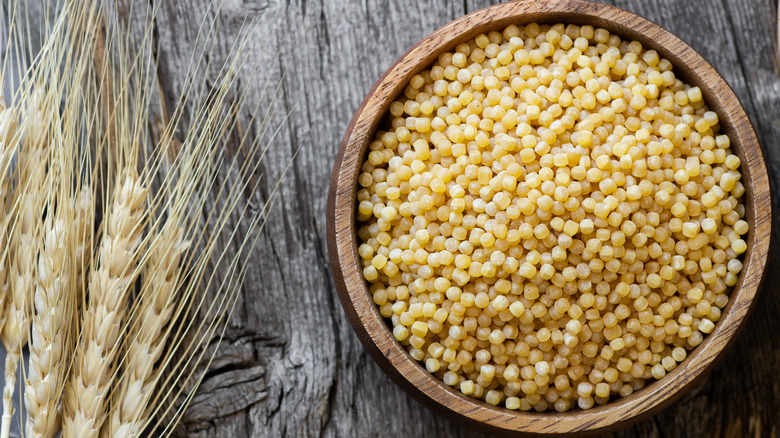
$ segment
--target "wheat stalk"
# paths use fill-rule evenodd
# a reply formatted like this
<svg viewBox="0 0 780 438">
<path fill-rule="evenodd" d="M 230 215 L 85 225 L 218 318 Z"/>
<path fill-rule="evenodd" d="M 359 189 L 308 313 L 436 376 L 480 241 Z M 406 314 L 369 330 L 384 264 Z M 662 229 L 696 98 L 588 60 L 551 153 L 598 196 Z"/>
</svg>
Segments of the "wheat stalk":
<svg viewBox="0 0 780 438">
<path fill-rule="evenodd" d="M 31 107 L 28 115 L 26 135 L 23 146 L 24 153 L 20 181 L 20 191 L 16 216 L 11 242 L 11 259 L 10 298 L 7 302 L 5 323 L 0 334 L 0 339 L 6 348 L 7 354 L 5 364 L 5 381 L 3 395 L 3 412 L 0 438 L 8 438 L 11 418 L 13 414 L 13 395 L 16 383 L 16 372 L 22 349 L 27 342 L 29 329 L 29 313 L 30 299 L 35 286 L 35 268 L 40 228 L 38 222 L 42 208 L 42 195 L 45 187 L 48 138 L 46 130 L 48 116 L 44 110 L 45 94 L 41 88 L 36 88 L 33 93 Z"/>
<path fill-rule="evenodd" d="M 124 437 L 139 436 L 147 426 L 156 407 L 150 406 L 150 402 L 157 393 L 157 384 L 166 363 L 176 350 L 171 348 L 163 355 L 167 343 L 180 341 L 172 330 L 171 322 L 192 306 L 193 288 L 183 287 L 182 280 L 185 274 L 180 267 L 205 262 L 209 257 L 202 257 L 198 260 L 183 257 L 189 245 L 189 237 L 198 229 L 188 217 L 198 215 L 197 209 L 188 214 L 191 203 L 201 209 L 207 189 L 202 191 L 204 182 L 210 177 L 211 163 L 220 146 L 219 140 L 235 119 L 219 117 L 223 109 L 216 104 L 226 98 L 227 88 L 223 86 L 217 94 L 212 96 L 212 104 L 199 108 L 193 124 L 200 129 L 188 131 L 183 146 L 170 138 L 171 129 L 166 129 L 157 148 L 159 154 L 149 167 L 162 170 L 166 175 L 152 202 L 166 212 L 166 221 L 159 220 L 151 225 L 152 230 L 161 227 L 160 232 L 155 232 L 147 251 L 149 255 L 143 274 L 142 288 L 131 314 L 120 367 L 121 373 L 115 381 L 110 409 L 111 419 L 101 432 L 101 436 Z M 170 166 L 162 167 L 169 159 L 175 160 Z"/>
<path fill-rule="evenodd" d="M 89 261 L 92 217 L 94 208 L 91 189 L 82 189 L 75 200 L 67 203 L 71 208 L 65 210 L 65 219 L 58 219 L 45 233 L 44 246 L 38 261 L 38 286 L 35 292 L 28 372 L 25 388 L 25 401 L 28 414 L 26 428 L 28 436 L 51 438 L 61 429 L 62 409 L 60 401 L 74 346 L 70 337 L 78 334 L 72 330 L 78 318 L 78 306 L 83 298 L 83 276 Z"/>
<path fill-rule="evenodd" d="M 25 401 L 28 414 L 26 428 L 28 436 L 52 438 L 61 428 L 62 411 L 60 401 L 74 345 L 70 339 L 74 334 L 71 328 L 77 319 L 83 272 L 87 262 L 85 254 L 89 252 L 87 245 L 93 207 L 91 192 L 87 189 L 83 189 L 76 200 L 69 199 L 59 207 L 60 217 L 53 223 L 47 221 L 43 248 L 38 260 L 37 281 L 32 318 L 32 331 L 29 345 L 30 353 L 27 379 L 25 387 Z M 49 208 L 55 208 L 55 203 L 49 202 Z"/>
<path fill-rule="evenodd" d="M 36 437 L 51 437 L 59 430 L 57 409 L 66 369 L 63 359 L 66 355 L 68 318 L 72 308 L 71 288 L 71 252 L 69 231 L 65 220 L 60 219 L 46 227 L 43 248 L 38 262 L 37 279 L 32 318 L 32 333 L 29 345 L 30 355 L 27 381 L 25 387 L 25 400 L 28 413 L 28 435 Z"/>
<path fill-rule="evenodd" d="M 2 191 L 3 233 L 7 224 L 12 221 L 7 246 L 9 266 L 8 290 L 11 294 L 6 297 L 0 338 L 6 349 L 2 423 L 0 427 L 0 438 L 8 438 L 13 412 L 13 398 L 22 348 L 27 344 L 32 323 L 31 365 L 25 399 L 31 409 L 30 428 L 32 435 L 50 434 L 56 423 L 57 394 L 60 390 L 65 367 L 58 361 L 66 347 L 60 341 L 63 315 L 67 315 L 67 309 L 59 309 L 56 296 L 68 287 L 68 248 L 61 248 L 55 237 L 64 224 L 54 221 L 54 205 L 48 171 L 51 142 L 61 141 L 61 122 L 57 104 L 72 75 L 71 60 L 75 55 L 63 31 L 64 14 L 54 22 L 51 33 L 45 28 L 47 40 L 20 84 L 12 110 L 3 110 L 0 126 L 4 154 L 0 163 L 0 187 Z M 15 181 L 13 196 L 8 196 L 8 183 L 11 154 L 7 153 L 9 146 L 18 142 L 18 138 L 5 131 L 14 124 L 20 113 L 23 124 L 23 136 L 13 174 Z M 24 30 L 19 29 L 9 38 L 19 47 L 25 42 Z M 42 237 L 50 240 L 39 260 L 38 250 L 42 247 Z M 42 221 L 44 214 L 49 218 L 44 228 Z M 54 229 L 55 241 L 48 237 Z M 0 294 L 4 293 L 3 286 L 0 282 Z M 7 259 L 4 253 L 0 266 Z M 61 67 L 65 73 L 59 75 Z M 11 27 L 15 28 L 13 17 Z M 55 411 L 49 415 L 49 408 Z"/>
<path fill-rule="evenodd" d="M 91 224 L 92 199 L 90 189 L 83 189 L 75 200 L 71 192 L 71 185 L 74 169 L 70 157 L 76 153 L 71 147 L 74 143 L 67 141 L 67 145 L 58 144 L 51 161 L 57 164 L 51 173 L 47 206 L 47 217 L 43 225 L 43 246 L 39 255 L 36 276 L 36 287 L 33 299 L 32 328 L 29 346 L 30 353 L 27 378 L 25 384 L 25 400 L 27 411 L 26 431 L 28 436 L 39 438 L 52 438 L 61 429 L 61 411 L 60 400 L 68 370 L 68 364 L 74 347 L 72 326 L 77 318 L 81 277 L 85 262 L 85 242 L 90 234 L 88 228 Z M 65 138 L 69 140 L 73 129 L 65 121 Z"/>
<path fill-rule="evenodd" d="M 135 278 L 135 266 L 141 241 L 147 191 L 141 184 L 135 171 L 130 167 L 115 191 L 98 254 L 99 266 L 91 268 L 89 279 L 89 300 L 82 319 L 82 333 L 76 348 L 72 374 L 66 385 L 63 397 L 64 406 L 63 437 L 96 437 L 105 418 L 105 405 L 116 358 L 116 352 L 126 308 L 126 304 L 130 287 Z"/>
<path fill-rule="evenodd" d="M 108 436 L 117 437 L 132 437 L 139 436 L 148 419 L 149 410 L 147 405 L 153 394 L 161 369 L 154 366 L 162 355 L 169 330 L 168 325 L 178 303 L 176 292 L 180 285 L 180 261 L 189 244 L 182 239 L 182 230 L 177 226 L 175 221 L 168 221 L 163 227 L 158 236 L 150 245 L 148 262 L 138 306 L 130 323 L 125 354 L 126 359 L 123 364 L 119 387 L 112 397 L 111 418 L 108 424 Z"/>
<path fill-rule="evenodd" d="M 32 285 L 33 279 L 33 269 L 35 253 L 34 246 L 34 229 L 33 206 L 34 202 L 30 199 L 24 199 L 20 208 L 20 216 L 16 221 L 18 236 L 14 241 L 12 249 L 14 257 L 11 264 L 10 295 L 5 311 L 6 319 L 0 338 L 6 349 L 5 372 L 5 381 L 3 393 L 3 411 L 1 436 L 5 438 L 9 435 L 11 417 L 13 413 L 13 394 L 15 389 L 17 364 L 21 356 L 21 350 L 27 339 L 27 320 L 26 316 L 27 294 Z"/>
<path fill-rule="evenodd" d="M 94 24 L 94 9 L 68 0 L 64 5 L 51 36 L 45 45 L 40 70 L 34 72 L 39 81 L 46 81 L 50 90 L 48 98 L 52 101 L 61 99 L 63 108 L 52 104 L 49 117 L 45 119 L 42 129 L 50 134 L 49 143 L 51 165 L 47 177 L 47 183 L 41 193 L 46 202 L 37 217 L 43 240 L 38 260 L 31 314 L 32 324 L 28 372 L 26 377 L 24 399 L 27 409 L 26 430 L 28 436 L 50 438 L 61 429 L 61 412 L 60 401 L 74 347 L 74 321 L 78 320 L 78 302 L 75 292 L 81 290 L 81 278 L 84 265 L 84 239 L 91 221 L 91 196 L 78 192 L 85 179 L 83 167 L 89 160 L 82 161 L 79 147 L 89 135 L 89 122 L 82 111 L 85 100 L 85 82 L 89 75 L 90 47 L 82 43 L 80 35 Z"/>
</svg>

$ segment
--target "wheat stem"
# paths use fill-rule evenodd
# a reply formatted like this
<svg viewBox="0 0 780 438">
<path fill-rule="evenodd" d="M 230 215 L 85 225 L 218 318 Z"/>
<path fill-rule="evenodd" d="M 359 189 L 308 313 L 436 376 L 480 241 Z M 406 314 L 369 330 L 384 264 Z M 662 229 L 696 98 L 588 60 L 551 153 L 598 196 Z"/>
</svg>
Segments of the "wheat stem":
<svg viewBox="0 0 780 438">
<path fill-rule="evenodd" d="M 116 359 L 117 347 L 124 317 L 129 290 L 136 276 L 135 266 L 141 241 L 145 210 L 146 188 L 142 186 L 134 169 L 129 169 L 115 191 L 112 205 L 107 217 L 98 256 L 100 265 L 91 269 L 89 279 L 89 300 L 83 316 L 81 337 L 76 348 L 72 374 L 66 385 L 63 400 L 64 406 L 63 437 L 96 437 L 106 416 L 106 401 Z"/>
</svg>

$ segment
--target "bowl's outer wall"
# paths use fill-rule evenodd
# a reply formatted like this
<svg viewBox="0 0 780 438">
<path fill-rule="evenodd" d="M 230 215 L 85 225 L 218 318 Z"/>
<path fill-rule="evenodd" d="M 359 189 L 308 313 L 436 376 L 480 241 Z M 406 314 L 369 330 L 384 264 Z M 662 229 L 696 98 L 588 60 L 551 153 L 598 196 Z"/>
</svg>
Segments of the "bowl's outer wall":
<svg viewBox="0 0 780 438">
<path fill-rule="evenodd" d="M 733 91 L 709 64 L 686 43 L 654 23 L 619 8 L 577 0 L 526 0 L 489 7 L 461 18 L 443 27 L 424 39 L 399 58 L 379 79 L 357 110 L 342 141 L 332 174 L 328 203 L 328 246 L 331 269 L 343 308 L 358 337 L 381 368 L 400 386 L 421 403 L 441 414 L 467 425 L 495 434 L 511 436 L 524 435 L 595 434 L 617 429 L 633 424 L 674 402 L 706 374 L 730 342 L 750 309 L 764 275 L 771 231 L 771 199 L 765 161 L 752 125 Z M 673 62 L 677 77 L 702 88 L 709 107 L 718 113 L 723 129 L 732 140 L 732 147 L 742 160 L 743 182 L 746 186 L 746 219 L 751 227 L 744 267 L 731 299 L 715 329 L 702 344 L 691 352 L 686 360 L 662 380 L 650 384 L 632 395 L 586 411 L 576 410 L 565 413 L 529 413 L 508 411 L 465 396 L 445 385 L 416 362 L 394 338 L 371 298 L 358 265 L 355 205 L 357 178 L 369 142 L 384 119 L 389 105 L 402 92 L 412 75 L 430 67 L 440 53 L 452 50 L 458 44 L 490 30 L 500 30 L 511 24 L 526 24 L 532 22 L 589 24 L 606 29 L 624 39 L 634 39 Z"/>
</svg>

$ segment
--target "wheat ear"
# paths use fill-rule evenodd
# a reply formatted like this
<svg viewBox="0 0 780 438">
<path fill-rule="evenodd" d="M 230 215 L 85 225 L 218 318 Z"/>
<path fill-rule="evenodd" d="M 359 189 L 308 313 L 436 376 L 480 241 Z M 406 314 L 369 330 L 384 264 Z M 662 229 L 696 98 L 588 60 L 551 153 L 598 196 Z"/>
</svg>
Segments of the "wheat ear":
<svg viewBox="0 0 780 438">
<path fill-rule="evenodd" d="M 77 306 L 81 299 L 82 276 L 86 261 L 85 252 L 89 250 L 85 243 L 89 237 L 93 207 L 91 192 L 85 188 L 79 194 L 74 204 L 75 209 L 62 209 L 63 214 L 56 222 L 45 224 L 44 243 L 38 262 L 37 285 L 33 302 L 32 328 L 29 346 L 30 352 L 27 379 L 25 389 L 25 401 L 27 410 L 26 435 L 33 437 L 53 437 L 61 428 L 61 409 L 60 400 L 72 350 L 73 322 L 78 315 Z M 54 208 L 54 203 L 50 201 L 49 208 Z"/>
<path fill-rule="evenodd" d="M 27 326 L 27 296 L 33 287 L 33 266 L 35 262 L 34 237 L 34 207 L 31 199 L 25 199 L 20 206 L 20 212 L 16 222 L 16 230 L 18 234 L 12 248 L 13 256 L 10 275 L 10 294 L 6 309 L 6 320 L 0 337 L 6 349 L 5 372 L 5 380 L 3 394 L 3 405 L 2 428 L 0 435 L 4 438 L 9 436 L 11 419 L 13 414 L 13 395 L 15 390 L 17 365 L 21 357 L 21 351 L 27 340 L 28 333 Z"/>
<path fill-rule="evenodd" d="M 37 280 L 33 303 L 32 328 L 29 346 L 29 366 L 25 388 L 25 400 L 28 414 L 27 421 L 28 436 L 51 438 L 59 429 L 57 424 L 58 416 L 57 410 L 66 370 L 65 360 L 68 335 L 68 319 L 72 313 L 71 274 L 71 255 L 67 225 L 64 220 L 60 219 L 46 225 L 44 236 L 44 244 L 38 261 Z"/>
<path fill-rule="evenodd" d="M 169 323 L 178 302 L 175 295 L 181 283 L 180 266 L 182 256 L 189 244 L 183 240 L 181 229 L 176 225 L 177 221 L 168 220 L 152 243 L 142 283 L 142 292 L 134 315 L 130 322 L 122 366 L 121 382 L 118 389 L 112 396 L 111 417 L 108 427 L 108 437 L 139 437 L 148 421 L 149 410 L 147 405 L 154 394 L 154 389 L 162 369 L 155 367 L 163 352 L 169 331 Z"/>
<path fill-rule="evenodd" d="M 72 373 L 66 385 L 63 400 L 64 406 L 63 437 L 97 437 L 106 415 L 106 401 L 117 353 L 117 347 L 125 313 L 128 294 L 135 277 L 135 266 L 141 241 L 145 210 L 146 188 L 141 185 L 137 175 L 133 170 L 128 170 L 115 192 L 99 249 L 98 266 L 91 269 L 89 277 L 89 300 L 83 315 L 81 337 L 76 348 Z"/>
<path fill-rule="evenodd" d="M 35 266 L 38 246 L 39 220 L 41 214 L 42 196 L 45 187 L 48 139 L 45 126 L 48 126 L 43 108 L 44 95 L 42 89 L 33 90 L 31 110 L 28 116 L 27 136 L 24 141 L 23 160 L 19 185 L 20 191 L 11 244 L 10 298 L 6 304 L 6 320 L 0 333 L 0 339 L 6 348 L 5 375 L 2 424 L 0 431 L 0 438 L 8 438 L 10 431 L 10 425 L 13 412 L 13 398 L 16 382 L 16 372 L 23 348 L 27 342 L 29 334 L 29 309 L 35 286 Z"/>
</svg>

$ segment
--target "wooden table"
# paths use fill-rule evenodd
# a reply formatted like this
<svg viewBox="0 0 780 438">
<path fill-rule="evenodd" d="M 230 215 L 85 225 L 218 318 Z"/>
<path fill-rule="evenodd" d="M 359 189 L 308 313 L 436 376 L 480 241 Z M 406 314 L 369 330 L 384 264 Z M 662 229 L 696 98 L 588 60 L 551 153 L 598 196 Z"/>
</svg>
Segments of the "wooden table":
<svg viewBox="0 0 780 438">
<path fill-rule="evenodd" d="M 260 60 L 261 81 L 268 77 L 271 90 L 284 75 L 273 106 L 272 123 L 282 127 L 263 164 L 268 178 L 261 195 L 266 198 L 294 153 L 299 152 L 281 186 L 229 329 L 200 391 L 184 417 L 179 433 L 197 437 L 289 436 L 400 437 L 478 437 L 482 434 L 464 429 L 418 405 L 386 377 L 365 352 L 345 318 L 330 276 L 325 241 L 325 212 L 329 178 L 337 148 L 351 116 L 375 80 L 401 54 L 426 35 L 455 18 L 493 3 L 486 0 L 292 0 L 288 2 L 261 0 L 227 0 L 219 16 L 218 47 L 228 49 L 245 17 L 259 22 L 251 40 L 251 61 Z M 752 315 L 730 351 L 707 379 L 671 408 L 615 436 L 671 437 L 680 436 L 778 436 L 780 423 L 780 256 L 773 250 L 766 282 Z M 778 194 L 780 178 L 780 82 L 776 65 L 776 5 L 774 0 L 612 0 L 607 2 L 647 17 L 674 32 L 708 59 L 736 91 L 759 133 Z M 179 90 L 196 32 L 209 0 L 166 0 L 159 12 L 154 35 L 159 46 L 157 76 L 170 104 Z M 240 86 L 262 88 L 244 76 Z"/>
</svg>

